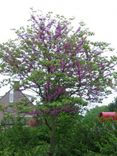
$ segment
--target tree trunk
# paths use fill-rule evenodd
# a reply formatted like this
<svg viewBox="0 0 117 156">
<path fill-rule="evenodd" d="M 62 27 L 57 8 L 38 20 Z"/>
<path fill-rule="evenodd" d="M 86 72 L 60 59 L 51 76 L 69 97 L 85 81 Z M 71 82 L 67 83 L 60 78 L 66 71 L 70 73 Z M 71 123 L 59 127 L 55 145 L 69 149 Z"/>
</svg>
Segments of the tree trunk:
<svg viewBox="0 0 117 156">
<path fill-rule="evenodd" d="M 56 123 L 55 118 L 52 118 L 52 122 L 50 134 L 50 150 L 48 156 L 54 156 L 56 145 Z"/>
</svg>

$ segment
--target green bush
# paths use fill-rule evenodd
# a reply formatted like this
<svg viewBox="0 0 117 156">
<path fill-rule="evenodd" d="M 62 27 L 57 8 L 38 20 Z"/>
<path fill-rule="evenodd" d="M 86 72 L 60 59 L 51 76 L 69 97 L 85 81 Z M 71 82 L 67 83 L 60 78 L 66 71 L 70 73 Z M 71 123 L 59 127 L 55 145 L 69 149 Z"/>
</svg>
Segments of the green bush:
<svg viewBox="0 0 117 156">
<path fill-rule="evenodd" d="M 117 98 L 115 98 L 113 102 L 108 105 L 109 112 L 110 111 L 115 111 L 116 113 L 117 109 Z"/>
<path fill-rule="evenodd" d="M 117 155 L 117 122 L 115 121 L 101 122 L 98 117 L 98 113 L 100 108 L 95 108 L 95 109 L 88 112 L 84 117 L 74 114 L 75 115 L 65 113 L 61 113 L 58 118 L 56 124 L 56 131 L 55 135 L 56 139 L 56 144 L 54 154 L 54 156 L 95 156 L 105 156 L 110 155 L 108 156 L 113 156 Z M 33 128 L 24 126 L 25 125 L 20 124 L 19 119 L 18 120 L 12 127 L 7 127 L 1 126 L 0 129 L 1 133 L 0 134 L 0 155 L 5 156 L 38 156 L 47 156 L 49 155 L 50 143 L 50 134 L 49 136 L 50 131 L 47 126 L 43 124 L 37 127 Z"/>
</svg>

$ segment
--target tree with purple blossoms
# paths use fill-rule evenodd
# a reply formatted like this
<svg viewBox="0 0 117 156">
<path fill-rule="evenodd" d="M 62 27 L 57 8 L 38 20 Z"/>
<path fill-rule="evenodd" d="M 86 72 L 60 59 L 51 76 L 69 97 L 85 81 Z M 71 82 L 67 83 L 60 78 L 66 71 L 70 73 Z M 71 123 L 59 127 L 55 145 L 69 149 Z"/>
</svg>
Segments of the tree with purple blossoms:
<svg viewBox="0 0 117 156">
<path fill-rule="evenodd" d="M 44 122 L 48 127 L 50 131 L 50 155 L 53 155 L 55 149 L 56 143 L 55 133 L 56 133 L 57 118 L 61 112 L 74 113 L 78 112 L 78 109 L 88 101 L 100 101 L 103 97 L 109 93 L 108 89 L 112 87 L 112 81 L 116 76 L 115 67 L 117 60 L 116 56 L 111 56 L 110 58 L 106 58 L 103 54 L 108 52 L 112 52 L 112 50 L 107 43 L 103 42 L 94 42 L 89 38 L 94 35 L 94 34 L 87 29 L 81 22 L 76 30 L 72 25 L 73 19 L 67 19 L 64 17 L 59 15 L 55 16 L 51 13 L 45 15 L 32 12 L 29 25 L 26 28 L 22 27 L 18 30 L 15 30 L 17 37 L 15 40 L 10 40 L 7 42 L 0 45 L 0 51 L 1 63 L 0 68 L 1 74 L 7 74 L 11 78 L 7 80 L 13 85 L 15 79 L 19 81 L 19 87 L 21 90 L 30 89 L 34 91 L 40 99 L 37 103 L 39 109 L 36 113 L 40 116 L 43 116 Z"/>
</svg>

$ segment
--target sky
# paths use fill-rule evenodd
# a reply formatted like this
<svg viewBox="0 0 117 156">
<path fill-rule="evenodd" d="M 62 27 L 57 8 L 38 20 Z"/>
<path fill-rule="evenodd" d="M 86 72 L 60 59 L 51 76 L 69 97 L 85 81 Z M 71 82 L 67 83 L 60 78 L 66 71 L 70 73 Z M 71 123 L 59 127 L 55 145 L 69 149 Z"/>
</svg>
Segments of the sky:
<svg viewBox="0 0 117 156">
<path fill-rule="evenodd" d="M 34 8 L 34 10 L 40 10 L 44 12 L 45 13 L 51 10 L 54 14 L 58 14 L 63 15 L 67 17 L 75 17 L 76 19 L 76 23 L 79 23 L 80 21 L 84 21 L 89 29 L 94 32 L 95 32 L 95 39 L 99 41 L 105 41 L 111 44 L 113 48 L 117 49 L 117 22 L 116 18 L 117 14 L 117 0 L 1 0 L 0 3 L 0 43 L 5 42 L 9 39 L 11 39 L 15 37 L 13 32 L 11 29 L 15 28 L 19 28 L 21 26 L 28 24 L 27 20 L 29 19 L 30 15 L 30 8 Z M 112 100 L 112 95 L 108 100 L 108 102 Z M 4 93 L 3 89 L 2 92 L 0 90 L 0 95 Z M 6 88 L 5 91 L 7 90 Z M 117 94 L 113 95 L 114 96 Z"/>
</svg>

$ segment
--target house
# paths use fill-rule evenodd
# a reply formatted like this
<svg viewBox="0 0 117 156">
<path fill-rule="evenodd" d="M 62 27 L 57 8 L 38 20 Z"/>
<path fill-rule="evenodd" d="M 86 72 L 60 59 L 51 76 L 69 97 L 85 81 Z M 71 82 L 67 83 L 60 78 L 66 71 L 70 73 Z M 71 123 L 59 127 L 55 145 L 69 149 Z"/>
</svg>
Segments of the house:
<svg viewBox="0 0 117 156">
<path fill-rule="evenodd" d="M 17 103 L 25 100 L 26 102 L 27 100 L 27 105 L 31 108 L 35 107 L 34 106 L 32 103 L 32 101 L 31 101 L 33 97 L 28 95 L 23 94 L 22 91 L 21 91 L 18 89 L 10 89 L 2 98 L 1 96 L 0 103 L 0 109 L 1 107 L 0 114 L 0 122 L 3 118 L 5 113 L 8 112 L 12 114 L 12 115 L 16 115 L 17 114 L 17 110 L 15 106 L 15 102 L 17 105 Z"/>
</svg>

